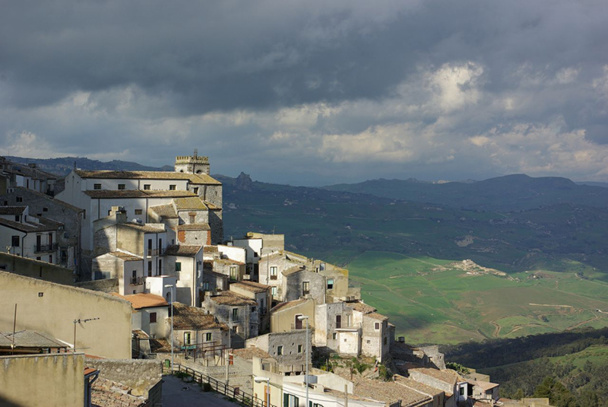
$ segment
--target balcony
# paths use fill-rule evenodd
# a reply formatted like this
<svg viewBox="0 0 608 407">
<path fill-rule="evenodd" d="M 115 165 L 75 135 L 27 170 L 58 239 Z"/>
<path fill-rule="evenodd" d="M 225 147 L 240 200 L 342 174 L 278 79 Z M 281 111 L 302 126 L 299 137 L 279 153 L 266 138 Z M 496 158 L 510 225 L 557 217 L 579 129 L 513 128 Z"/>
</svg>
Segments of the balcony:
<svg viewBox="0 0 608 407">
<path fill-rule="evenodd" d="M 57 251 L 58 247 L 58 245 L 56 242 L 55 244 L 45 245 L 36 245 L 35 248 L 35 252 L 38 253 L 53 252 Z"/>
<path fill-rule="evenodd" d="M 133 285 L 143 285 L 144 283 L 144 278 L 142 277 L 131 277 L 130 280 L 130 284 Z"/>
</svg>

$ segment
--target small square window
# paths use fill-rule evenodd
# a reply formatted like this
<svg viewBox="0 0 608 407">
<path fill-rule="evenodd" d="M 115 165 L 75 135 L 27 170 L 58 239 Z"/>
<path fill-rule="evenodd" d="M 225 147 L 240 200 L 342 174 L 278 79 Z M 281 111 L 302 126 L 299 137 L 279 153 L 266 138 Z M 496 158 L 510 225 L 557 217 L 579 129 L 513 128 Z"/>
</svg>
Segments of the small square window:
<svg viewBox="0 0 608 407">
<path fill-rule="evenodd" d="M 277 349 L 277 355 L 283 355 L 283 346 L 278 346 Z"/>
<path fill-rule="evenodd" d="M 377 322 L 375 324 L 375 330 L 379 330 L 380 328 L 380 324 L 381 323 Z"/>
<path fill-rule="evenodd" d="M 143 211 L 142 209 L 135 209 L 134 211 L 135 215 L 142 215 Z"/>
<path fill-rule="evenodd" d="M 48 212 L 48 208 L 47 207 L 43 207 L 43 212 Z"/>
<path fill-rule="evenodd" d="M 299 353 L 302 353 L 303 345 L 298 345 L 297 350 L 298 348 L 297 352 Z"/>
<path fill-rule="evenodd" d="M 212 333 L 206 333 L 205 336 L 205 341 L 208 342 L 212 341 Z"/>
<path fill-rule="evenodd" d="M 175 184 L 171 184 L 170 186 L 169 184 L 169 190 L 176 190 L 176 186 Z"/>
<path fill-rule="evenodd" d="M 175 265 L 175 271 L 181 271 L 181 262 L 176 262 Z"/>
<path fill-rule="evenodd" d="M 16 202 L 23 202 L 23 198 L 19 196 L 16 197 Z"/>
<path fill-rule="evenodd" d="M 20 239 L 18 235 L 15 235 L 11 237 L 11 246 L 15 247 L 19 247 L 20 245 Z"/>
<path fill-rule="evenodd" d="M 118 190 L 125 190 L 125 184 L 118 184 Z"/>
<path fill-rule="evenodd" d="M 327 289 L 329 290 L 333 289 L 334 283 L 334 279 L 328 279 L 327 282 Z"/>
<path fill-rule="evenodd" d="M 95 183 L 94 186 L 94 190 L 101 190 L 101 184 L 99 183 Z"/>
<path fill-rule="evenodd" d="M 151 185 L 149 184 L 144 184 L 143 189 L 145 190 L 149 190 L 151 189 Z"/>
<path fill-rule="evenodd" d="M 148 315 L 150 315 L 150 323 L 156 323 L 157 321 L 157 314 L 156 312 L 152 312 Z"/>
</svg>

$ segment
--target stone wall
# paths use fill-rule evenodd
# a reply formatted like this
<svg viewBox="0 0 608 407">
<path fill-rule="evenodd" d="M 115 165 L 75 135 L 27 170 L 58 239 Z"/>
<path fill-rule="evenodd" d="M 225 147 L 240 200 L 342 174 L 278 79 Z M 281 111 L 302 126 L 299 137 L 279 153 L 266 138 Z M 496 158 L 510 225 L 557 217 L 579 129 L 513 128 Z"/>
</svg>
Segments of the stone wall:
<svg viewBox="0 0 608 407">
<path fill-rule="evenodd" d="M 142 396 L 131 395 L 129 387 L 113 381 L 99 377 L 92 385 L 91 400 L 93 406 L 116 407 L 135 407 L 154 406 Z"/>
<path fill-rule="evenodd" d="M 72 270 L 50 263 L 22 257 L 6 253 L 0 253 L 0 269 L 24 276 L 66 285 L 74 285 L 74 275 Z"/>
<path fill-rule="evenodd" d="M 162 370 L 160 361 L 154 360 L 128 359 L 99 359 L 87 358 L 86 361 L 87 366 L 99 370 L 99 377 L 106 380 L 119 383 L 129 388 L 130 395 L 148 398 L 148 393 L 162 378 Z"/>
<path fill-rule="evenodd" d="M 118 293 L 118 289 L 119 285 L 118 279 L 113 278 L 111 279 L 107 279 L 91 281 L 76 283 L 76 286 L 81 288 L 108 293 Z"/>
</svg>

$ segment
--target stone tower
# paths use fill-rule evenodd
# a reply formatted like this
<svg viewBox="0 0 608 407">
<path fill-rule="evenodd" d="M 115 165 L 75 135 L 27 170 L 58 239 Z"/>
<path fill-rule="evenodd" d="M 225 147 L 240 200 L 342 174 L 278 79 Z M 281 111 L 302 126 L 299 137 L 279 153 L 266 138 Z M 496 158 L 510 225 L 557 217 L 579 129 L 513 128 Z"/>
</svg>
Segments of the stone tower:
<svg viewBox="0 0 608 407">
<path fill-rule="evenodd" d="M 176 172 L 190 173 L 197 174 L 210 174 L 210 166 L 209 162 L 208 157 L 204 156 L 198 156 L 197 150 L 195 148 L 193 156 L 177 156 L 175 162 L 174 168 Z"/>
</svg>

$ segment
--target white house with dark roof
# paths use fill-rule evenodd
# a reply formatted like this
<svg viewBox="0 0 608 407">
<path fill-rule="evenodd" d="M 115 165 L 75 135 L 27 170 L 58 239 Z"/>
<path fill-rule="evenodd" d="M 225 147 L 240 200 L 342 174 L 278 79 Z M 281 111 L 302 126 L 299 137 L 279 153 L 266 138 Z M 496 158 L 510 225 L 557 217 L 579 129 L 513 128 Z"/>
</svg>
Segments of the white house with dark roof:
<svg viewBox="0 0 608 407">
<path fill-rule="evenodd" d="M 134 254 L 118 250 L 95 257 L 93 260 L 92 269 L 94 274 L 105 279 L 117 278 L 118 282 L 118 293 L 122 295 L 126 295 L 142 293 L 145 291 L 145 283 L 146 275 L 144 269 L 144 260 L 142 256 L 138 256 Z"/>
<path fill-rule="evenodd" d="M 258 305 L 256 301 L 245 296 L 229 291 L 223 291 L 215 294 L 207 293 L 203 302 L 202 307 L 209 313 L 214 315 L 219 321 L 228 325 L 231 331 L 231 341 L 232 347 L 236 348 L 243 347 L 246 339 L 258 336 Z"/>
<path fill-rule="evenodd" d="M 57 234 L 63 232 L 63 224 L 41 217 L 33 216 L 29 214 L 29 208 L 26 206 L 0 206 L 0 248 L 12 254 L 33 259 L 44 261 L 55 264 L 58 260 L 58 253 Z"/>
<path fill-rule="evenodd" d="M 192 306 L 200 306 L 202 301 L 203 279 L 203 246 L 193 245 L 169 245 L 164 252 L 165 266 L 165 274 L 177 277 L 176 290 L 176 301 Z"/>
<path fill-rule="evenodd" d="M 148 209 L 173 204 L 173 200 L 180 202 L 175 214 L 180 218 L 181 207 L 184 211 L 185 220 L 190 220 L 191 212 L 196 212 L 195 221 L 188 224 L 205 224 L 200 219 L 206 211 L 212 243 L 220 243 L 223 238 L 222 205 L 222 184 L 208 174 L 208 157 L 192 156 L 177 157 L 175 171 L 171 172 L 155 171 L 90 171 L 74 170 L 65 179 L 65 189 L 57 195 L 58 199 L 85 210 L 85 219 L 83 223 L 82 244 L 83 250 L 93 251 L 93 222 L 106 216 L 117 206 L 123 209 L 128 219 L 136 219 L 140 222 L 149 223 L 151 217 L 163 216 Z M 196 200 L 199 210 L 190 208 Z M 193 168 L 195 172 L 187 172 L 189 168 Z M 152 211 L 156 215 L 149 215 Z"/>
</svg>

